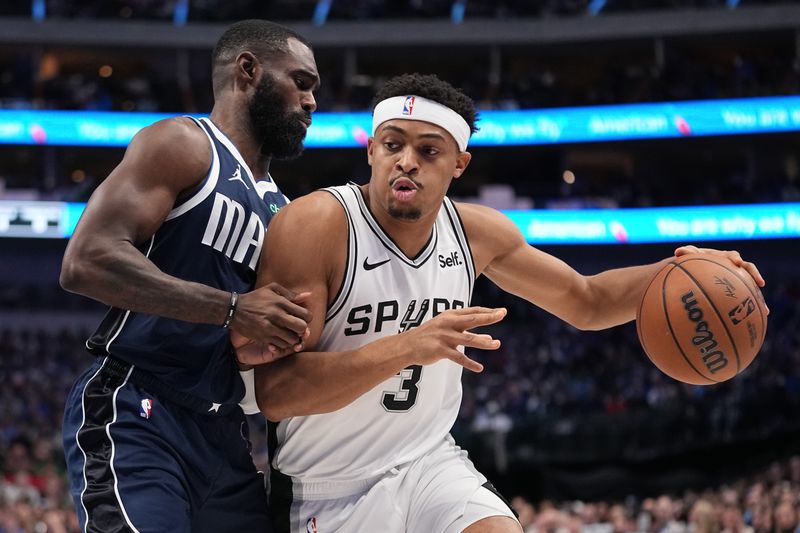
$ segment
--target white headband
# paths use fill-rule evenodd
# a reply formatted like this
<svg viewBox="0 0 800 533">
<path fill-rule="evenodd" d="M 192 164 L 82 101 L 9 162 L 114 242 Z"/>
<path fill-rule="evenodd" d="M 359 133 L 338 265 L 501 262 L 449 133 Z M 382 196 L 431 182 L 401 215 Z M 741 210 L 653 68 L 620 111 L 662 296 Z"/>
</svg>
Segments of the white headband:
<svg viewBox="0 0 800 533">
<path fill-rule="evenodd" d="M 388 120 L 397 119 L 425 121 L 441 127 L 450 133 L 455 140 L 461 153 L 466 150 L 471 131 L 466 121 L 457 113 L 448 107 L 426 98 L 412 95 L 408 96 L 397 96 L 386 99 L 377 104 L 374 110 L 373 117 L 372 136 L 380 125 Z"/>
</svg>

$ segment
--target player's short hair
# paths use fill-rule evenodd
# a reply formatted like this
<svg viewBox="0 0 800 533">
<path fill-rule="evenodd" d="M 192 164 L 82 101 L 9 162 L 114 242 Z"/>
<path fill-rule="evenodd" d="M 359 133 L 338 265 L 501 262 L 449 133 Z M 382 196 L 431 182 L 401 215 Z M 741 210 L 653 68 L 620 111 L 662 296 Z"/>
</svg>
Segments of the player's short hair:
<svg viewBox="0 0 800 533">
<path fill-rule="evenodd" d="M 311 49 L 311 45 L 302 35 L 287 27 L 270 21 L 258 19 L 250 19 L 237 22 L 229 26 L 217 42 L 212 53 L 212 70 L 233 61 L 242 51 L 248 50 L 260 57 L 274 53 L 282 53 L 288 51 L 288 39 L 293 38 L 299 41 Z"/>
<path fill-rule="evenodd" d="M 371 106 L 373 110 L 378 103 L 391 97 L 413 95 L 429 99 L 439 103 L 451 109 L 460 115 L 466 122 L 472 134 L 479 130 L 476 126 L 477 114 L 474 102 L 467 95 L 447 82 L 431 74 L 425 75 L 417 73 L 400 75 L 389 79 L 378 91 L 372 101 Z"/>
</svg>

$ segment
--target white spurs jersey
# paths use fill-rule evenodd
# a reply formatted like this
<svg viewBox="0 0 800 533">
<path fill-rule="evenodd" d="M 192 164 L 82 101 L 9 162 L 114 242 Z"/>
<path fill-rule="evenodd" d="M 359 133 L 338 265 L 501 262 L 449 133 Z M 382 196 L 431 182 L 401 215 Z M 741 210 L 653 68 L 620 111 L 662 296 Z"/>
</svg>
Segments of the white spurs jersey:
<svg viewBox="0 0 800 533">
<path fill-rule="evenodd" d="M 318 350 L 335 352 L 355 349 L 377 339 L 410 329 L 446 310 L 469 306 L 475 275 L 473 260 L 461 221 L 451 201 L 445 198 L 428 243 L 415 259 L 407 257 L 384 231 L 369 211 L 358 186 L 352 184 L 326 189 L 344 206 L 348 224 L 348 249 L 346 270 L 341 289 L 328 311 Z M 298 481 L 354 481 L 381 474 L 400 464 L 416 459 L 441 442 L 449 432 L 459 412 L 462 395 L 461 379 L 462 367 L 447 359 L 431 365 L 409 367 L 378 385 L 347 406 L 333 413 L 289 418 L 271 427 L 274 446 L 272 467 Z"/>
</svg>

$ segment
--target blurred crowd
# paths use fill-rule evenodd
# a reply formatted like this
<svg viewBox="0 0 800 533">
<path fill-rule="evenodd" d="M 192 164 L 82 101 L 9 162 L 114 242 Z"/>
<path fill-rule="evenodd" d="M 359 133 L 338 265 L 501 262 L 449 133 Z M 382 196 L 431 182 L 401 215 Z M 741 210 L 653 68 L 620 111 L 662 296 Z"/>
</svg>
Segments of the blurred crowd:
<svg viewBox="0 0 800 533">
<path fill-rule="evenodd" d="M 52 333 L 31 329 L 14 330 L 0 328 L 0 407 L 0 455 L 2 459 L 3 473 L 0 483 L 0 533 L 62 533 L 80 531 L 67 488 L 60 432 L 64 401 L 75 377 L 88 360 L 81 347 L 83 343 L 82 337 L 70 332 Z"/>
<path fill-rule="evenodd" d="M 630 497 L 619 502 L 545 501 L 534 504 L 522 496 L 516 496 L 510 502 L 517 512 L 525 533 L 626 533 L 630 532 L 653 533 L 797 533 L 800 529 L 800 457 L 796 455 L 785 461 L 775 462 L 755 475 L 737 479 L 733 483 L 703 490 L 686 490 L 676 495 L 666 494 L 645 498 Z"/>
<path fill-rule="evenodd" d="M 537 59 L 531 54 L 504 54 L 499 75 L 457 62 L 451 70 L 436 70 L 440 76 L 464 90 L 484 110 L 504 110 L 667 101 L 789 95 L 800 93 L 800 66 L 789 46 L 776 46 L 754 51 L 734 46 L 723 53 L 699 49 L 670 49 L 658 64 L 647 52 L 637 56 L 626 53 L 593 55 L 590 50 L 554 57 Z M 157 112 L 207 112 L 212 105 L 211 84 L 205 56 L 192 59 L 192 83 L 180 83 L 186 73 L 176 76 L 176 52 L 142 52 L 138 58 L 107 54 L 46 52 L 37 56 L 25 50 L 0 54 L 0 107 L 22 109 L 101 110 Z M 325 57 L 319 61 L 324 83 L 316 95 L 319 111 L 366 111 L 375 92 L 394 72 L 370 68 L 345 77 L 334 58 L 329 66 Z M 419 63 L 395 64 L 399 70 L 426 70 Z M 480 58 L 487 54 L 485 49 L 474 51 Z"/>
<path fill-rule="evenodd" d="M 45 4 L 47 16 L 55 18 L 111 18 L 149 20 L 173 20 L 176 9 L 186 9 L 188 21 L 224 21 L 254 17 L 273 18 L 277 20 L 310 20 L 317 10 L 324 9 L 329 19 L 338 20 L 388 19 L 420 17 L 437 18 L 452 17 L 454 9 L 470 17 L 545 17 L 582 15 L 591 12 L 637 11 L 659 9 L 712 8 L 728 8 L 732 3 L 726 0 L 610 0 L 603 2 L 602 9 L 593 6 L 591 0 L 333 0 L 225 0 L 116 0 L 112 1 L 92 0 L 40 0 Z M 14 2 L 0 8 L 0 15 L 31 15 L 31 2 Z M 788 0 L 743 0 L 735 4 L 755 5 L 784 2 Z"/>
</svg>

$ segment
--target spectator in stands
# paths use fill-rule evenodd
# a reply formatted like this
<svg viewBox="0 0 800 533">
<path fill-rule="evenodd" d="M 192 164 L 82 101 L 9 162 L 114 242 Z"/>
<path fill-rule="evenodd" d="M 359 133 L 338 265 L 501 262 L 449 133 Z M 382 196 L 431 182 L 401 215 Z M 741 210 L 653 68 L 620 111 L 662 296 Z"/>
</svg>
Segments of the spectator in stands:
<svg viewBox="0 0 800 533">
<path fill-rule="evenodd" d="M 636 531 L 636 526 L 626 507 L 620 504 L 615 504 L 610 507 L 608 517 L 610 526 L 610 533 L 627 533 L 632 531 Z"/>
<path fill-rule="evenodd" d="M 501 411 L 499 403 L 495 401 L 488 401 L 483 408 L 479 409 L 472 423 L 471 430 L 483 440 L 484 447 L 488 456 L 495 459 L 491 470 L 504 474 L 508 468 L 508 453 L 506 445 L 506 438 L 513 425 L 513 420 L 505 413 Z"/>
<path fill-rule="evenodd" d="M 751 524 L 755 532 L 756 533 L 773 533 L 773 511 L 769 501 L 765 499 L 765 500 L 758 503 L 753 511 Z"/>
<path fill-rule="evenodd" d="M 546 501 L 541 504 L 540 509 L 536 516 L 532 529 L 533 533 L 566 533 L 567 516 L 558 509 L 552 502 Z"/>
<path fill-rule="evenodd" d="M 12 502 L 27 500 L 38 504 L 41 500 L 40 493 L 44 488 L 45 483 L 43 478 L 32 471 L 30 458 L 31 454 L 31 445 L 27 438 L 20 436 L 12 440 L 5 458 L 3 475 L 4 483 L 5 500 Z"/>
<path fill-rule="evenodd" d="M 798 515 L 796 503 L 797 496 L 796 491 L 793 493 L 788 491 L 774 509 L 774 529 L 775 533 L 796 533 L 800 532 L 800 525 L 798 522 Z"/>
<path fill-rule="evenodd" d="M 717 515 L 712 502 L 706 499 L 699 499 L 693 505 L 689 514 L 687 528 L 687 533 L 719 533 L 720 528 L 717 519 Z"/>
<path fill-rule="evenodd" d="M 753 533 L 753 528 L 745 524 L 743 518 L 741 509 L 735 504 L 725 504 L 721 514 L 721 524 L 722 528 L 720 533 Z"/>
<path fill-rule="evenodd" d="M 677 508 L 676 501 L 670 496 L 666 495 L 662 495 L 655 500 L 653 508 L 653 520 L 648 531 L 655 533 L 684 533 L 686 525 L 677 519 Z"/>
<path fill-rule="evenodd" d="M 520 523 L 523 529 L 524 533 L 530 533 L 534 531 L 533 526 L 536 519 L 536 511 L 533 505 L 525 498 L 521 496 L 515 496 L 510 501 L 512 509 L 517 513 Z"/>
</svg>

